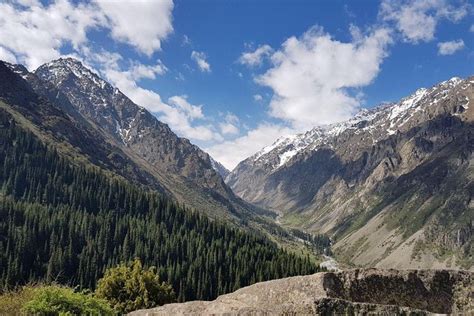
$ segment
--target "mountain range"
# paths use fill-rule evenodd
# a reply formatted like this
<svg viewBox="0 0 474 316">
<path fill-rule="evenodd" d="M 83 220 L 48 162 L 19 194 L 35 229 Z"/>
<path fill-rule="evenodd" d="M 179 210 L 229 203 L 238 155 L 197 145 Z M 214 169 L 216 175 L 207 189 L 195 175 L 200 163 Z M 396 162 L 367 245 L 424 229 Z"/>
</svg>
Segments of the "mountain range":
<svg viewBox="0 0 474 316">
<path fill-rule="evenodd" d="M 451 267 L 474 268 L 473 226 L 474 222 L 474 163 L 473 159 L 474 139 L 474 77 L 465 79 L 453 78 L 429 88 L 422 88 L 398 102 L 362 111 L 350 120 L 327 126 L 317 127 L 304 133 L 280 139 L 240 163 L 226 178 L 226 182 L 236 194 L 249 202 L 278 213 L 278 222 L 284 226 L 297 228 L 312 233 L 324 233 L 331 237 L 333 244 L 332 248 L 338 260 L 350 265 L 397 268 L 420 267 L 430 268 Z"/>
<path fill-rule="evenodd" d="M 169 127 L 77 60 L 63 57 L 43 65 L 31 73 L 23 66 L 0 62 L 0 109 L 10 114 L 19 125 L 77 165 L 94 165 L 114 177 L 118 177 L 148 190 L 157 191 L 191 210 L 254 231 L 263 232 L 273 240 L 285 240 L 285 246 L 304 248 L 311 253 L 316 242 L 320 250 L 327 247 L 326 239 L 330 237 L 332 253 L 343 265 L 390 268 L 474 268 L 473 250 L 474 214 L 473 153 L 474 143 L 474 78 L 453 78 L 429 88 L 423 88 L 397 102 L 362 111 L 349 120 L 328 126 L 318 126 L 304 133 L 279 139 L 243 161 L 231 172 L 188 140 L 177 136 Z"/>
</svg>

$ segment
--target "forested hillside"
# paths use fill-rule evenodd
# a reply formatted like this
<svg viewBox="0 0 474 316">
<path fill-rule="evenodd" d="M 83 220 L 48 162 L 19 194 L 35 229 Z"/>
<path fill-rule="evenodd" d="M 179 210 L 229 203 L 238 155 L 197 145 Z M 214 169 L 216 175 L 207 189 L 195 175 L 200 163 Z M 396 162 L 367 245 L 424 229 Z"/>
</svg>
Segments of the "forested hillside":
<svg viewBox="0 0 474 316">
<path fill-rule="evenodd" d="M 107 267 L 138 257 L 147 265 L 155 265 L 162 279 L 172 284 L 180 301 L 198 299 L 211 299 L 221 294 L 255 282 L 294 275 L 314 273 L 318 268 L 307 258 L 301 258 L 283 251 L 263 237 L 244 232 L 185 209 L 160 195 L 110 175 L 91 165 L 80 165 L 58 154 L 55 149 L 44 145 L 31 133 L 18 126 L 11 115 L 0 109 L 0 282 L 5 288 L 33 281 L 54 281 L 92 289 Z"/>
</svg>

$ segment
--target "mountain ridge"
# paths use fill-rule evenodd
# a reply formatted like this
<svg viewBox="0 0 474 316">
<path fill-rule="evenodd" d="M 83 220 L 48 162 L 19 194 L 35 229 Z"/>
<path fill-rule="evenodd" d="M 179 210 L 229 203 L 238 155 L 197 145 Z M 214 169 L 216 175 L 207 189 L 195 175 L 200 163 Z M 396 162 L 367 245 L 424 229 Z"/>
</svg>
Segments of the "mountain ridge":
<svg viewBox="0 0 474 316">
<path fill-rule="evenodd" d="M 64 119 L 71 122 L 62 127 L 70 132 L 64 143 L 78 141 L 72 151 L 84 150 L 92 161 L 96 160 L 93 144 L 99 149 L 97 154 L 101 155 L 100 164 L 113 171 L 119 170 L 122 175 L 142 185 L 146 185 L 170 196 L 179 202 L 183 202 L 189 207 L 204 213 L 214 218 L 227 218 L 239 225 L 257 216 L 251 205 L 236 197 L 213 167 L 210 156 L 184 138 L 177 137 L 166 124 L 162 123 L 146 110 L 134 103 L 119 91 L 85 67 L 78 61 L 70 58 L 56 60 L 39 67 L 34 73 L 30 73 L 24 66 L 4 63 L 10 70 L 29 85 L 33 94 L 37 94 L 45 102 L 54 105 L 42 108 L 57 108 L 57 111 L 66 113 Z M 45 112 L 43 117 L 34 123 L 41 130 L 45 128 L 58 135 L 64 134 L 59 127 L 52 130 L 47 125 L 50 120 Z M 17 107 L 24 116 L 30 114 L 21 107 Z"/>
<path fill-rule="evenodd" d="M 350 129 L 354 130 L 361 127 L 366 130 L 372 126 L 360 126 L 362 123 L 376 119 L 377 116 L 381 116 L 390 110 L 391 117 L 394 119 L 404 114 L 404 110 L 408 110 L 414 106 L 421 98 L 432 91 L 442 87 L 452 88 L 463 82 L 459 77 L 454 77 L 428 89 L 424 88 L 417 89 L 414 93 L 409 96 L 404 98 L 399 102 L 385 103 L 370 109 L 363 109 L 351 118 L 345 121 L 328 125 L 316 127 L 308 131 L 286 137 L 282 137 L 278 139 L 272 144 L 267 146 L 248 158 L 242 161 L 252 160 L 257 163 L 262 164 L 267 163 L 266 156 L 273 151 L 278 151 L 280 156 L 277 164 L 272 165 L 273 169 L 283 166 L 287 162 L 294 156 L 306 149 L 310 150 L 323 144 L 328 138 L 337 136 L 342 133 Z M 391 136 L 397 132 L 389 128 L 386 133 Z M 474 83 L 474 77 L 463 80 Z M 380 135 L 378 139 L 374 139 L 375 142 L 388 135 Z M 394 127 L 396 123 L 392 121 L 390 127 Z"/>
<path fill-rule="evenodd" d="M 297 136 L 281 139 L 240 163 L 225 180 L 235 193 L 250 202 L 279 213 L 279 220 L 284 226 L 298 228 L 314 233 L 326 233 L 334 239 L 334 250 L 341 260 L 355 265 L 405 268 L 462 266 L 469 269 L 474 268 L 473 249 L 470 241 L 473 235 L 472 172 L 474 101 L 474 76 L 464 80 L 453 78 L 427 89 L 423 88 L 398 102 L 368 111 L 348 121 L 323 128 L 319 127 Z M 435 225 L 443 236 L 452 243 L 436 240 L 430 232 Z M 461 236 L 462 243 L 456 243 L 457 235 Z M 408 254 L 402 256 L 404 248 Z"/>
</svg>

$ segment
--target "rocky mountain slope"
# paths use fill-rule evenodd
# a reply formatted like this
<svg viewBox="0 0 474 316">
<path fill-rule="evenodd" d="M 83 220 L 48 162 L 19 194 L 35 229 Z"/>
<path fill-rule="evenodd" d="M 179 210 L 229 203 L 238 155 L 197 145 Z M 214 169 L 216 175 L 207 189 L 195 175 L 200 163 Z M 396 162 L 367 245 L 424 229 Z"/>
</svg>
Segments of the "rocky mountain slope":
<svg viewBox="0 0 474 316">
<path fill-rule="evenodd" d="M 224 180 L 227 176 L 228 176 L 230 172 L 227 168 L 217 161 L 215 160 L 210 156 L 210 158 L 211 164 L 215 171 L 219 173 Z"/>
<path fill-rule="evenodd" d="M 300 276 L 259 283 L 240 289 L 233 293 L 221 296 L 212 302 L 198 301 L 179 304 L 170 304 L 157 308 L 133 312 L 128 315 L 258 315 L 351 315 L 355 314 L 400 315 L 427 315 L 432 313 L 453 314 L 468 314 L 474 312 L 474 299 L 472 295 L 474 274 L 466 271 L 434 270 L 410 270 L 406 271 L 370 269 L 368 270 L 352 270 L 336 273 L 328 272 L 305 276 Z"/>
<path fill-rule="evenodd" d="M 302 228 L 310 232 L 326 233 L 332 237 L 335 243 L 333 247 L 340 260 L 356 265 L 386 267 L 462 267 L 474 270 L 473 228 L 474 220 L 473 150 L 474 146 L 474 78 L 463 79 L 453 78 L 428 89 L 422 88 L 399 102 L 363 111 L 348 121 L 328 126 L 320 127 L 299 135 L 281 139 L 240 163 L 225 180 L 235 192 L 245 200 L 280 213 L 279 221 L 288 226 Z"/>
<path fill-rule="evenodd" d="M 214 168 L 210 156 L 186 139 L 176 136 L 167 125 L 159 121 L 150 113 L 130 100 L 125 95 L 85 67 L 77 60 L 68 58 L 53 61 L 40 67 L 33 74 L 21 65 L 2 64 L 1 80 L 9 83 L 4 85 L 0 98 L 5 100 L 3 107 L 11 112 L 16 112 L 16 117 L 56 146 L 60 141 L 65 154 L 81 159 L 85 159 L 95 164 L 132 181 L 162 192 L 182 203 L 215 218 L 227 218 L 239 223 L 254 216 L 255 211 L 251 206 L 234 195 Z"/>
</svg>

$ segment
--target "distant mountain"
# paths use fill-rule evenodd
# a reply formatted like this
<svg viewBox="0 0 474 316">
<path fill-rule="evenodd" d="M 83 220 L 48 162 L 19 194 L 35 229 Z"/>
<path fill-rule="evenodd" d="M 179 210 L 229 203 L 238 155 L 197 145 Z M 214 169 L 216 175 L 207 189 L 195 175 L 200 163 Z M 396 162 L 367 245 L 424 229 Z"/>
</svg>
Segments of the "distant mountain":
<svg viewBox="0 0 474 316">
<path fill-rule="evenodd" d="M 73 58 L 66 58 L 53 61 L 42 66 L 32 73 L 22 66 L 5 63 L 12 73 L 8 75 L 5 70 L 0 76 L 18 76 L 13 81 L 20 86 L 5 87 L 0 99 L 8 94 L 18 94 L 23 99 L 9 104 L 8 109 L 18 111 L 37 131 L 53 144 L 61 140 L 62 147 L 66 153 L 91 162 L 138 184 L 147 186 L 165 194 L 188 207 L 216 218 L 228 219 L 239 225 L 253 223 L 257 213 L 261 213 L 260 209 L 254 207 L 235 196 L 214 167 L 218 166 L 209 155 L 186 139 L 178 137 L 171 129 L 142 107 L 134 103 L 121 92 Z M 25 103 L 32 104 L 37 102 L 37 98 L 44 107 L 27 107 Z M 21 96 L 21 89 L 31 91 L 31 96 Z M 34 101 L 25 101 L 29 97 Z"/>
<path fill-rule="evenodd" d="M 106 144 L 109 152 L 104 152 L 109 159 L 122 161 L 121 169 L 124 176 L 133 178 L 142 184 L 149 185 L 165 193 L 188 206 L 214 217 L 232 218 L 237 221 L 252 215 L 251 207 L 235 196 L 225 184 L 221 176 L 214 169 L 209 155 L 185 139 L 175 135 L 167 125 L 158 120 L 145 109 L 135 104 L 121 92 L 77 61 L 71 58 L 54 60 L 38 68 L 34 73 L 30 73 L 21 65 L 9 65 L 13 70 L 27 81 L 37 93 L 65 112 L 74 120 L 76 128 L 96 138 L 99 143 Z M 96 158 L 94 153 L 89 153 L 92 160 Z M 125 171 L 130 168 L 135 169 L 133 172 Z"/>
<path fill-rule="evenodd" d="M 474 222 L 474 163 L 472 154 L 474 146 L 474 76 L 465 80 L 453 78 L 428 89 L 423 88 L 397 103 L 383 105 L 375 109 L 365 110 L 346 122 L 315 128 L 305 133 L 280 139 L 239 164 L 227 177 L 226 181 L 237 195 L 252 203 L 281 213 L 278 220 L 286 226 L 302 228 L 310 232 L 328 233 L 334 240 L 334 249 L 339 259 L 355 265 L 389 267 L 455 267 L 474 268 L 473 228 Z"/>
<path fill-rule="evenodd" d="M 229 175 L 230 171 L 220 163 L 219 162 L 215 160 L 210 156 L 210 158 L 211 164 L 215 171 L 217 171 L 221 176 L 224 179 Z"/>
</svg>

